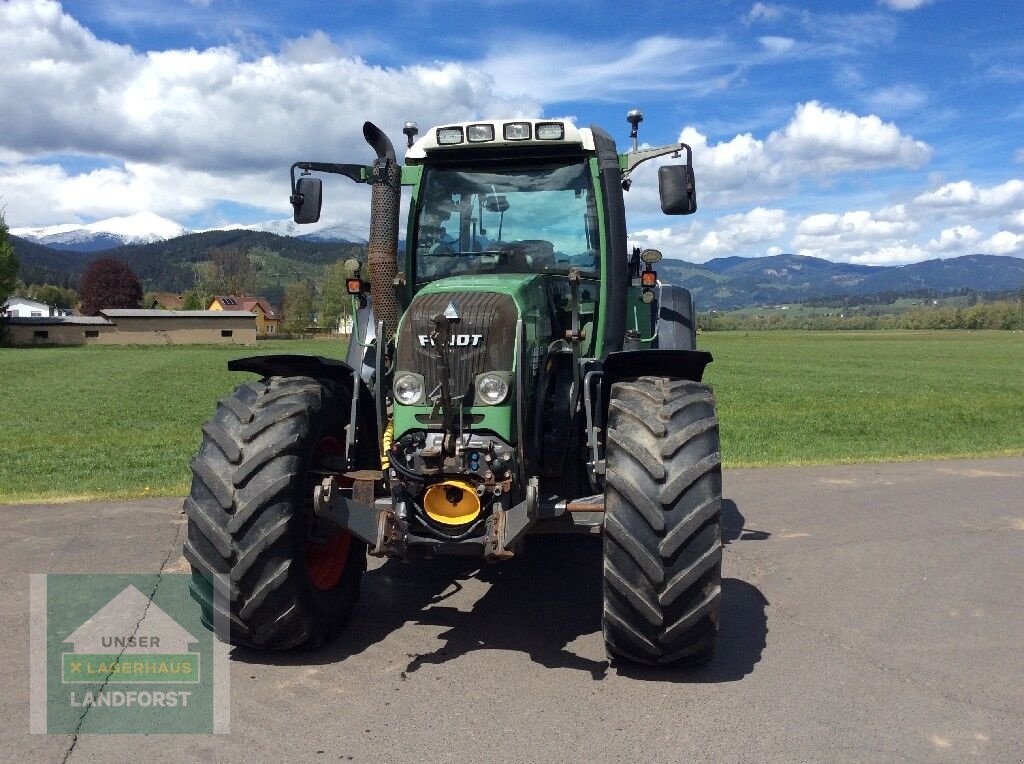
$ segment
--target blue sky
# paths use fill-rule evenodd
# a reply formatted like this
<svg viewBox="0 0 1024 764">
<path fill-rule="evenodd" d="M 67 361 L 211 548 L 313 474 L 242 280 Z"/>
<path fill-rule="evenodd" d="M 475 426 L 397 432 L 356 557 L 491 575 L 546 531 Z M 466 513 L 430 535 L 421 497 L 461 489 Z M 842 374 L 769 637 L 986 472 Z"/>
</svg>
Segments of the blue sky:
<svg viewBox="0 0 1024 764">
<path fill-rule="evenodd" d="M 657 209 L 653 168 L 638 171 L 628 200 L 632 238 L 688 259 L 795 252 L 851 262 L 890 264 L 981 252 L 1024 256 L 1024 6 L 1018 1 L 965 3 L 948 0 L 888 0 L 834 3 L 700 2 L 647 3 L 535 2 L 242 2 L 238 0 L 48 2 L 44 0 L 13 0 L 0 4 L 0 46 L 9 61 L 0 88 L 0 139 L 0 192 L 11 227 L 89 221 L 146 210 L 194 227 L 285 218 L 287 166 L 296 159 L 368 160 L 358 131 L 364 118 L 374 119 L 399 143 L 404 119 L 428 125 L 491 116 L 571 117 L 583 126 L 597 122 L 627 145 L 626 110 L 639 105 L 646 115 L 640 139 L 655 146 L 684 138 L 694 146 L 700 211 L 692 218 L 664 218 Z M 366 222 L 366 190 L 337 183 L 328 185 L 327 215 L 345 222 Z"/>
</svg>

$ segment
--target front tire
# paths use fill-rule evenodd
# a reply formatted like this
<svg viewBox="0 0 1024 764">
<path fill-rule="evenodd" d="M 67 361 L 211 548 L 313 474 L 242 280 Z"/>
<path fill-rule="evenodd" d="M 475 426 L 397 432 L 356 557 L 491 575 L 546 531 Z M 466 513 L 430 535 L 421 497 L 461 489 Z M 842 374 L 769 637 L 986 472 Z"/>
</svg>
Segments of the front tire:
<svg viewBox="0 0 1024 764">
<path fill-rule="evenodd" d="M 217 637 L 236 645 L 275 650 L 316 646 L 334 637 L 346 622 L 358 594 L 361 577 L 366 567 L 365 544 L 346 532 L 331 532 L 320 538 L 313 532 L 312 491 L 322 472 L 339 467 L 338 454 L 344 433 L 341 410 L 331 390 L 309 377 L 274 377 L 241 385 L 219 402 L 215 416 L 203 426 L 203 442 L 192 464 L 193 480 L 185 508 L 188 520 L 184 554 L 192 567 L 192 595 L 201 604 L 204 623 L 213 630 L 216 610 L 230 626 L 229 634 L 217 633 Z M 218 573 L 226 583 L 225 597 L 213 597 L 213 583 Z"/>
<path fill-rule="evenodd" d="M 660 377 L 644 377 L 632 382 L 618 382 L 611 387 L 606 450 L 606 509 L 604 531 L 604 598 L 603 631 L 609 656 L 647 664 L 700 664 L 713 658 L 721 593 L 721 477 L 718 423 L 713 395 L 707 386 L 697 382 Z"/>
</svg>

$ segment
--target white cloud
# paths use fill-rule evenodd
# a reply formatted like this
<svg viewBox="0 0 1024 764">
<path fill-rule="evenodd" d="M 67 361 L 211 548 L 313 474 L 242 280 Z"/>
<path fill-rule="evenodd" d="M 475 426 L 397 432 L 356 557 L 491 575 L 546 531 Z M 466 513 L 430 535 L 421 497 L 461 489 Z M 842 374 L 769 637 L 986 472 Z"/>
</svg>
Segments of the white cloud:
<svg viewBox="0 0 1024 764">
<path fill-rule="evenodd" d="M 977 186 L 970 181 L 964 180 L 947 183 L 935 190 L 917 195 L 913 204 L 940 214 L 979 216 L 989 217 L 1006 213 L 1018 208 L 1024 207 L 1024 180 L 1015 178 L 997 185 L 988 187 Z"/>
<path fill-rule="evenodd" d="M 945 228 L 923 243 L 920 239 L 923 218 L 915 218 L 905 205 L 896 205 L 873 213 L 861 210 L 843 213 L 820 213 L 807 216 L 797 224 L 791 247 L 794 253 L 850 263 L 876 265 L 897 265 L 938 257 L 956 257 L 976 253 L 1003 254 L 1024 254 L 1024 235 L 1004 230 L 986 238 L 983 232 L 971 225 L 962 225 Z"/>
<path fill-rule="evenodd" d="M 927 259 L 928 252 L 916 244 L 900 244 L 882 246 L 872 250 L 866 251 L 861 254 L 850 256 L 847 261 L 853 264 L 866 265 L 898 265 L 912 263 Z"/>
<path fill-rule="evenodd" d="M 874 213 L 874 219 L 887 222 L 904 222 L 908 221 L 908 211 L 906 205 L 902 204 L 898 204 L 883 208 Z"/>
<path fill-rule="evenodd" d="M 758 38 L 759 43 L 772 55 L 782 55 L 794 49 L 796 42 L 793 38 L 776 36 L 763 36 Z"/>
<path fill-rule="evenodd" d="M 866 264 L 891 264 L 897 262 L 908 262 L 921 258 L 926 252 L 911 240 L 920 231 L 920 225 L 914 220 L 895 220 L 891 214 L 873 214 L 864 210 L 841 213 L 820 213 L 807 216 L 797 225 L 795 234 L 791 242 L 792 250 L 795 254 L 824 258 L 830 260 Z"/>
<path fill-rule="evenodd" d="M 888 114 L 900 114 L 921 109 L 928 101 L 928 95 L 918 86 L 910 84 L 898 84 L 877 89 L 863 96 L 865 103 L 873 110 Z"/>
<path fill-rule="evenodd" d="M 934 0 L 879 0 L 879 4 L 892 10 L 899 11 L 903 11 L 916 10 L 932 2 Z"/>
<path fill-rule="evenodd" d="M 176 219 L 206 210 L 213 200 L 229 197 L 234 201 L 258 207 L 287 209 L 287 180 L 283 172 L 238 173 L 232 176 L 228 186 L 224 177 L 200 171 L 179 169 L 164 165 L 129 162 L 122 166 L 114 166 L 71 175 L 57 164 L 24 164 L 0 166 L 0 186 L 7 197 L 8 220 L 43 225 L 151 211 Z"/>
<path fill-rule="evenodd" d="M 864 238 L 890 238 L 895 235 L 916 233 L 919 227 L 916 222 L 906 221 L 880 220 L 867 211 L 860 210 L 848 212 L 842 214 L 824 213 L 815 214 L 807 217 L 797 226 L 797 236 L 805 235 L 810 237 L 819 236 L 847 235 L 852 234 Z"/>
<path fill-rule="evenodd" d="M 798 106 L 793 118 L 782 131 L 769 136 L 768 147 L 804 164 L 803 170 L 824 173 L 856 169 L 861 170 L 897 166 L 911 168 L 919 167 L 930 159 L 931 151 L 927 144 L 905 135 L 892 123 L 884 122 L 875 115 L 860 116 L 853 113 L 823 106 L 815 100 Z"/>
<path fill-rule="evenodd" d="M 837 67 L 836 73 L 833 77 L 834 83 L 841 88 L 855 91 L 863 88 L 866 79 L 857 66 L 850 64 L 843 64 Z"/>
<path fill-rule="evenodd" d="M 748 212 L 723 216 L 716 221 L 716 229 L 705 234 L 697 245 L 697 253 L 703 259 L 732 253 L 736 251 L 748 249 L 749 245 L 776 240 L 784 234 L 787 228 L 786 213 L 780 209 L 769 209 L 758 207 Z"/>
<path fill-rule="evenodd" d="M 751 8 L 744 18 L 749 23 L 764 21 L 768 22 L 779 20 L 785 13 L 785 9 L 781 6 L 768 3 L 756 2 Z"/>
<path fill-rule="evenodd" d="M 1012 228 L 1024 232 L 1024 209 L 1015 212 L 1008 216 L 1004 221 L 1005 225 L 1009 228 Z"/>
<path fill-rule="evenodd" d="M 707 137 L 691 127 L 687 127 L 680 133 L 679 140 L 693 147 L 698 200 L 703 199 L 713 205 L 726 203 L 734 199 L 766 199 L 778 195 L 778 189 L 790 182 L 779 162 L 770 157 L 766 151 L 764 141 L 746 133 L 716 144 L 709 144 Z"/>
<path fill-rule="evenodd" d="M 977 200 L 977 191 L 972 183 L 968 181 L 960 181 L 946 184 L 934 191 L 921 194 L 913 200 L 919 205 L 931 207 L 957 207 L 970 205 Z"/>
<path fill-rule="evenodd" d="M 863 49 L 887 46 L 895 39 L 898 27 L 895 21 L 885 13 L 825 13 L 817 14 L 806 11 L 799 12 L 801 27 L 817 39 L 830 44 L 830 49 L 835 56 L 854 55 Z"/>
<path fill-rule="evenodd" d="M 862 116 L 810 102 L 797 106 L 788 123 L 763 139 L 746 132 L 715 144 L 693 126 L 687 126 L 680 133 L 679 140 L 692 146 L 698 186 L 698 204 L 716 206 L 743 203 L 763 203 L 791 192 L 802 180 L 826 178 L 850 171 L 860 172 L 897 167 L 916 168 L 928 160 L 932 151 L 928 145 L 902 133 L 893 123 L 887 123 L 872 115 Z M 637 198 L 631 199 L 631 209 L 638 209 L 651 199 L 642 188 L 654 185 L 653 169 L 658 163 L 652 162 L 637 169 Z"/>
<path fill-rule="evenodd" d="M 644 91 L 680 91 L 692 95 L 719 90 L 722 85 L 723 67 L 736 67 L 744 56 L 723 38 L 688 38 L 658 35 L 639 39 L 624 46 L 621 42 L 587 43 L 559 38 L 505 38 L 478 64 L 498 93 L 508 97 L 521 97 L 525 94 L 542 102 L 570 102 L 618 97 L 631 98 Z"/>
<path fill-rule="evenodd" d="M 983 238 L 983 234 L 971 225 L 964 225 L 945 229 L 941 231 L 938 237 L 929 241 L 928 248 L 933 253 L 950 253 L 954 256 L 969 254 L 965 249 L 974 245 Z"/>
<path fill-rule="evenodd" d="M 787 215 L 783 210 L 758 207 L 746 212 L 721 216 L 711 224 L 695 224 L 686 228 L 678 229 L 668 227 L 643 229 L 632 233 L 631 238 L 644 245 L 663 249 L 667 256 L 680 258 L 695 262 L 704 262 L 715 257 L 740 253 L 749 253 L 752 249 L 764 254 L 778 246 L 765 248 L 759 245 L 780 240 L 786 233 L 788 226 Z"/>
<path fill-rule="evenodd" d="M 1024 255 L 1024 234 L 1020 234 L 1007 231 L 999 231 L 990 237 L 982 244 L 982 248 L 986 253 L 996 255 Z"/>
<path fill-rule="evenodd" d="M 426 124 L 493 113 L 538 115 L 540 107 L 534 99 L 498 97 L 487 74 L 460 63 L 434 63 L 401 68 L 374 67 L 353 56 L 346 56 L 321 32 L 286 44 L 280 54 L 248 59 L 233 47 L 139 53 L 128 46 L 101 41 L 53 2 L 25 0 L 0 4 L 0 45 L 6 61 L 0 84 L 0 158 L 8 163 L 4 173 L 11 221 L 21 225 L 45 224 L 85 187 L 124 201 L 123 208 L 83 195 L 83 207 L 72 210 L 83 216 L 96 209 L 130 212 L 145 198 L 153 202 L 152 212 L 171 216 L 217 199 L 243 200 L 265 197 L 264 190 L 250 191 L 245 183 L 273 171 L 281 175 L 294 160 L 368 161 L 372 156 L 361 135 L 362 121 L 370 119 L 394 136 L 407 118 Z M 13 191 L 39 174 L 22 160 L 73 151 L 81 155 L 115 157 L 125 164 L 82 175 L 51 174 L 51 183 L 16 202 Z M 145 189 L 146 167 L 160 168 L 159 188 Z"/>
</svg>

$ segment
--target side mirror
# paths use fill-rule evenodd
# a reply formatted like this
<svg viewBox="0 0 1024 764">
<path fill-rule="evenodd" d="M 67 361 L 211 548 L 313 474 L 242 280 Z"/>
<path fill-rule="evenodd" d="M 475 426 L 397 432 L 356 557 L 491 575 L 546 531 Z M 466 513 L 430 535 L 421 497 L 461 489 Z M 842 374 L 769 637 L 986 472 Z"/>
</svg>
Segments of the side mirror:
<svg viewBox="0 0 1024 764">
<path fill-rule="evenodd" d="M 290 198 L 294 211 L 293 218 L 295 223 L 300 224 L 314 223 L 319 221 L 322 207 L 322 179 L 310 177 L 300 177 L 295 184 L 294 191 Z"/>
<path fill-rule="evenodd" d="M 485 209 L 491 212 L 498 212 L 503 213 L 509 209 L 509 204 L 506 197 L 503 195 L 496 195 L 492 194 L 487 196 L 484 206 Z"/>
<path fill-rule="evenodd" d="M 686 164 L 664 165 L 658 170 L 659 190 L 662 210 L 664 214 L 673 215 L 686 215 L 694 213 L 697 209 L 695 189 L 695 180 L 692 165 Z"/>
</svg>

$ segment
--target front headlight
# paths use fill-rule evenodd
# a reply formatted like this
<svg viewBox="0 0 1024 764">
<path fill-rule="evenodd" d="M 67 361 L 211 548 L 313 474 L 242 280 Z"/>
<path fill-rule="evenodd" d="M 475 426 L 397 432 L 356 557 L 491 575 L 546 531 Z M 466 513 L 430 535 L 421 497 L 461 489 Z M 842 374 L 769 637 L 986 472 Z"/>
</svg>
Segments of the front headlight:
<svg viewBox="0 0 1024 764">
<path fill-rule="evenodd" d="M 486 372 L 476 378 L 477 403 L 488 405 L 498 405 L 505 401 L 509 393 L 509 380 L 510 374 L 506 372 Z"/>
<path fill-rule="evenodd" d="M 424 390 L 423 378 L 420 375 L 412 373 L 403 373 L 396 376 L 393 386 L 394 395 L 396 400 L 403 405 L 414 405 L 423 401 Z"/>
</svg>

